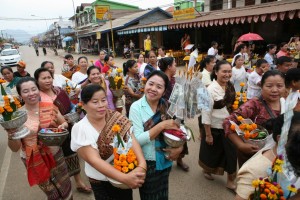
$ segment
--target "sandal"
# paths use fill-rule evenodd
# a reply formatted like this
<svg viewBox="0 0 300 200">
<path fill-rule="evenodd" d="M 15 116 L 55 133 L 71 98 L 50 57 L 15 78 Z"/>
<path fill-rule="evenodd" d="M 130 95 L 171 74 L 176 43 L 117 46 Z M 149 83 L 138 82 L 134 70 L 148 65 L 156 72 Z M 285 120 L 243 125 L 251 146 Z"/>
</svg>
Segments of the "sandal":
<svg viewBox="0 0 300 200">
<path fill-rule="evenodd" d="M 86 187 L 80 186 L 82 187 L 78 187 L 76 188 L 78 192 L 88 194 L 92 193 L 92 189 L 88 187 Z"/>
<path fill-rule="evenodd" d="M 204 177 L 208 180 L 212 180 L 210 181 L 214 180 L 213 176 L 209 173 L 203 171 Z"/>
<path fill-rule="evenodd" d="M 182 162 L 180 163 L 181 162 L 177 162 L 177 166 L 181 168 L 183 171 L 188 172 L 189 170 L 189 166 Z"/>
</svg>

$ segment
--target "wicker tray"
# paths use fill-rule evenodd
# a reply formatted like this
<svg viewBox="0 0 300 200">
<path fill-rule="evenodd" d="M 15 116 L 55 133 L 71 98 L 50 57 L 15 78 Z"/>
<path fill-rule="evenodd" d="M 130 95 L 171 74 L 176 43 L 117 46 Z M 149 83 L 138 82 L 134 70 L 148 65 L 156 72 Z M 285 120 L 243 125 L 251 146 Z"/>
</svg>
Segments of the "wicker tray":
<svg viewBox="0 0 300 200">
<path fill-rule="evenodd" d="M 53 131 L 53 133 L 45 133 L 39 132 L 38 135 L 39 140 L 43 142 L 45 145 L 50 146 L 61 146 L 65 140 L 67 138 L 69 133 L 68 130 L 64 129 L 51 128 L 47 128 L 43 130 L 49 131 Z M 57 132 L 58 131 L 60 132 Z"/>
</svg>

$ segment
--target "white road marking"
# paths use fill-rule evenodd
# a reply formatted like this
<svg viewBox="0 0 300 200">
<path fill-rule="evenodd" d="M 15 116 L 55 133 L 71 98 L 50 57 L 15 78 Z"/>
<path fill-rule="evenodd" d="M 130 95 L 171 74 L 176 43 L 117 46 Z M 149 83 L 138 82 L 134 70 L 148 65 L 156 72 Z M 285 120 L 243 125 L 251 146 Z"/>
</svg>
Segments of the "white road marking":
<svg viewBox="0 0 300 200">
<path fill-rule="evenodd" d="M 5 186 L 8 173 L 11 159 L 12 152 L 9 148 L 8 146 L 6 149 L 6 151 L 4 157 L 4 159 L 1 167 L 0 176 L 0 200 L 4 199 L 3 198 L 3 193 Z"/>
</svg>

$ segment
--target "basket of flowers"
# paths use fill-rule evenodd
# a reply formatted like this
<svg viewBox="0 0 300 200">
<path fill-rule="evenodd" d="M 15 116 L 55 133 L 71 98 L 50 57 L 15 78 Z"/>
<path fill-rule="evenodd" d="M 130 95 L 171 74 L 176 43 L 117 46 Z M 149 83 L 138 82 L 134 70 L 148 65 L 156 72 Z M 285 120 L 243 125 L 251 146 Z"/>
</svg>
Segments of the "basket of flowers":
<svg viewBox="0 0 300 200">
<path fill-rule="evenodd" d="M 238 116 L 237 118 L 240 123 L 238 126 L 234 121 L 230 121 L 231 124 L 230 129 L 234 131 L 242 138 L 244 142 L 252 144 L 258 146 L 259 148 L 260 149 L 264 147 L 267 141 L 267 137 L 269 134 L 267 130 L 263 127 L 254 123 L 251 119 L 245 119 L 241 116 Z"/>
<path fill-rule="evenodd" d="M 38 136 L 39 140 L 43 142 L 46 146 L 61 146 L 65 140 L 68 136 L 69 133 L 68 130 L 64 129 L 54 128 L 43 128 L 38 132 Z"/>
<path fill-rule="evenodd" d="M 237 92 L 236 93 L 235 101 L 234 102 L 232 106 L 233 110 L 237 110 L 243 103 L 247 102 L 247 96 L 244 86 L 245 88 L 245 84 L 246 83 L 242 82 L 240 83 L 241 89 L 241 90 Z"/>
<path fill-rule="evenodd" d="M 111 71 L 109 69 L 108 74 L 109 87 L 113 95 L 116 99 L 116 100 L 115 104 L 117 108 L 122 108 L 124 105 L 124 101 L 123 103 L 122 97 L 124 94 L 123 87 L 124 89 L 124 83 L 125 85 L 124 79 L 122 73 L 122 69 L 120 68 L 118 68 Z"/>
<path fill-rule="evenodd" d="M 288 199 L 297 193 L 298 189 L 292 184 L 285 182 L 286 181 L 280 182 L 285 179 L 281 176 L 285 174 L 284 172 L 283 174 L 284 169 L 283 164 L 284 166 L 285 162 L 282 155 L 278 155 L 274 161 L 272 165 L 271 172 L 269 176 L 265 178 L 260 178 L 252 181 L 252 186 L 255 188 L 254 193 L 249 196 L 249 200 L 283 200 Z"/>
<path fill-rule="evenodd" d="M 138 165 L 137 157 L 136 156 L 132 148 L 132 139 L 128 134 L 127 136 L 128 140 L 125 142 L 119 133 L 120 129 L 121 129 L 119 125 L 115 124 L 112 128 L 113 132 L 116 134 L 111 145 L 113 146 L 113 157 L 114 155 L 113 165 L 116 169 L 123 173 L 128 173 L 135 169 Z M 118 188 L 123 189 L 130 189 L 130 187 L 111 178 L 107 177 L 107 178 L 112 185 Z"/>
<path fill-rule="evenodd" d="M 2 84 L 6 81 L 2 79 L 0 79 L 1 94 L 0 105 L 0 114 L 3 116 L 0 116 L 0 122 L 1 126 L 5 129 L 16 129 L 16 130 L 12 139 L 19 139 L 23 138 L 29 134 L 30 133 L 29 129 L 22 125 L 27 121 L 27 112 L 23 110 L 18 110 L 21 106 L 19 100 L 6 92 Z"/>
</svg>

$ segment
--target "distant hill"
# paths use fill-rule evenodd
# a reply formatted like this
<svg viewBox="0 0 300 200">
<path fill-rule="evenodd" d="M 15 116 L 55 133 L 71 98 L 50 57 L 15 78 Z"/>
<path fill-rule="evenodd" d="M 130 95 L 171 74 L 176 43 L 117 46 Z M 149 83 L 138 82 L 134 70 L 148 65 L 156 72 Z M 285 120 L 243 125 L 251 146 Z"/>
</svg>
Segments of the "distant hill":
<svg viewBox="0 0 300 200">
<path fill-rule="evenodd" d="M 10 36 L 11 35 L 15 40 L 15 41 L 23 43 L 28 42 L 32 36 L 33 35 L 31 35 L 25 31 L 23 30 L 17 30 L 7 29 L 2 31 L 4 38 L 6 38 L 6 32 L 9 38 Z"/>
</svg>

